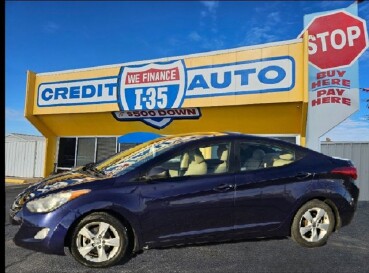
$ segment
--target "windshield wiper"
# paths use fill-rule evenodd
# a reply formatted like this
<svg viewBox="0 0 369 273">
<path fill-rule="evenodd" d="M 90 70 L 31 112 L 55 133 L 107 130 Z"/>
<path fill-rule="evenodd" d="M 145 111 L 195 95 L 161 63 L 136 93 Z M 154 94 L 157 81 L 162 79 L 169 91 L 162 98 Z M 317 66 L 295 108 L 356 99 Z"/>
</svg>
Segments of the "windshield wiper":
<svg viewBox="0 0 369 273">
<path fill-rule="evenodd" d="M 89 163 L 85 165 L 82 169 L 82 171 L 92 171 L 94 174 L 105 175 L 105 172 L 101 170 L 99 170 L 95 167 L 95 163 L 91 162 L 93 163 Z"/>
</svg>

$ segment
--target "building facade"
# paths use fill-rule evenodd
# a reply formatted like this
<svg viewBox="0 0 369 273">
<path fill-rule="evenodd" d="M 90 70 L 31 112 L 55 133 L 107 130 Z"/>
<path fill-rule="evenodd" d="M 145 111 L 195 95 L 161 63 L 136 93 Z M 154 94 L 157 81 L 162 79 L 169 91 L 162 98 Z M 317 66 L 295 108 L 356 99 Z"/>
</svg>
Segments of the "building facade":
<svg viewBox="0 0 369 273">
<path fill-rule="evenodd" d="M 200 54 L 74 70 L 35 74 L 28 70 L 25 116 L 46 137 L 45 177 L 56 169 L 62 170 L 92 162 L 96 162 L 113 153 L 119 151 L 121 144 L 117 143 L 117 137 L 132 132 L 151 132 L 163 134 L 169 134 L 208 131 L 232 131 L 283 138 L 302 145 L 306 144 L 307 94 L 307 39 L 305 38 L 250 47 L 244 47 Z"/>
</svg>

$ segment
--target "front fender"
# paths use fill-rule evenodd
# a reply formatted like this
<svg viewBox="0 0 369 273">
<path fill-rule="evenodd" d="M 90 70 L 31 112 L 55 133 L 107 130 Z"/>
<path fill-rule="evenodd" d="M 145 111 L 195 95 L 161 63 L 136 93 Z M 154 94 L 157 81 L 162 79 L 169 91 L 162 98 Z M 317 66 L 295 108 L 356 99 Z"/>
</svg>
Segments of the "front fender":
<svg viewBox="0 0 369 273">
<path fill-rule="evenodd" d="M 73 230 L 81 219 L 94 212 L 103 211 L 111 214 L 116 217 L 125 224 L 126 221 L 130 226 L 136 238 L 138 245 L 135 247 L 141 248 L 142 246 L 141 226 L 136 213 L 140 211 L 140 205 L 137 198 L 133 195 L 123 195 L 119 194 L 109 194 L 109 199 L 105 199 L 102 195 L 95 197 L 93 202 L 87 203 L 82 200 L 73 204 L 69 209 L 68 207 L 69 212 L 61 221 L 57 228 L 60 240 L 63 242 L 63 246 L 67 244 Z"/>
</svg>

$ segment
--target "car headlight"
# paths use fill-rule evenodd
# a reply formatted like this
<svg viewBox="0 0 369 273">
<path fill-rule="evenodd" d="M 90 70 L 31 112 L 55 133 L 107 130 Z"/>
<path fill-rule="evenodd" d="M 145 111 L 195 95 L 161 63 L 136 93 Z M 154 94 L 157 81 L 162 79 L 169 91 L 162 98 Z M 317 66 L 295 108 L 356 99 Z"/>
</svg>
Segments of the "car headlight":
<svg viewBox="0 0 369 273">
<path fill-rule="evenodd" d="M 66 203 L 82 195 L 86 194 L 90 192 L 90 190 L 86 189 L 82 190 L 70 191 L 67 191 L 54 194 L 50 194 L 44 197 L 40 198 L 30 201 L 26 204 L 27 209 L 32 212 L 35 213 L 41 213 L 50 212 L 56 209 Z"/>
</svg>

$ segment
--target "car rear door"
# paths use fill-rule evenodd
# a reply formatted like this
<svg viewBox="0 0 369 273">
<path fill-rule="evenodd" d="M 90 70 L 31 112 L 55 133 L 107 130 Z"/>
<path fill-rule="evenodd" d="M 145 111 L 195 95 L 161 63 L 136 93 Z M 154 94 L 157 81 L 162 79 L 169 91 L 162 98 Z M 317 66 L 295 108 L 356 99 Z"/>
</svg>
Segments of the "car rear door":
<svg viewBox="0 0 369 273">
<path fill-rule="evenodd" d="M 237 234 L 262 232 L 274 230 L 279 227 L 290 214 L 292 210 L 295 199 L 295 195 L 294 191 L 305 191 L 309 186 L 309 181 L 313 175 L 309 173 L 304 173 L 299 171 L 299 165 L 296 161 L 300 160 L 303 155 L 300 154 L 289 147 L 287 148 L 280 145 L 271 144 L 266 142 L 256 142 L 238 141 L 235 148 L 241 153 L 237 156 L 239 159 L 239 170 L 235 176 L 236 187 L 235 206 L 235 228 Z M 257 150 L 262 150 L 264 154 Z M 245 147 L 250 150 L 246 151 Z M 246 155 L 242 155 L 243 151 Z M 292 154 L 292 157 L 287 155 Z"/>
</svg>

